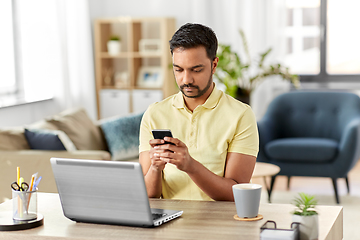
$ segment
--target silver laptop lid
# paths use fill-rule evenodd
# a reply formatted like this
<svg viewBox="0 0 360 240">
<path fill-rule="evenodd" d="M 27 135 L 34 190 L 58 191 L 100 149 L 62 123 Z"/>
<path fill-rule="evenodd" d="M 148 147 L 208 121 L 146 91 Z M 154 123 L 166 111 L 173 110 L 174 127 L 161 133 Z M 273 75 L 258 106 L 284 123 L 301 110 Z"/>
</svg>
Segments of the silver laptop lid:
<svg viewBox="0 0 360 240">
<path fill-rule="evenodd" d="M 50 158 L 51 163 L 63 209 L 64 215 L 70 219 L 76 221 L 84 222 L 146 226 L 152 226 L 153 222 L 142 171 L 140 164 L 135 162 L 119 162 L 111 161 L 89 160 Z"/>
</svg>

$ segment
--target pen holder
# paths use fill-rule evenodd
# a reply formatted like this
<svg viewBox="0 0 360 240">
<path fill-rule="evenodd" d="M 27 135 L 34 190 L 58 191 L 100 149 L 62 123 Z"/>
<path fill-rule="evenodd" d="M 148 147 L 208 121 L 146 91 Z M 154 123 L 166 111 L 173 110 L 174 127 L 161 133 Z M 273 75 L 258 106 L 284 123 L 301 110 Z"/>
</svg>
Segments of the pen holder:
<svg viewBox="0 0 360 240">
<path fill-rule="evenodd" d="M 36 190 L 30 191 L 18 191 L 12 190 L 13 214 L 13 219 L 22 221 L 33 220 L 37 218 L 37 188 Z"/>
</svg>

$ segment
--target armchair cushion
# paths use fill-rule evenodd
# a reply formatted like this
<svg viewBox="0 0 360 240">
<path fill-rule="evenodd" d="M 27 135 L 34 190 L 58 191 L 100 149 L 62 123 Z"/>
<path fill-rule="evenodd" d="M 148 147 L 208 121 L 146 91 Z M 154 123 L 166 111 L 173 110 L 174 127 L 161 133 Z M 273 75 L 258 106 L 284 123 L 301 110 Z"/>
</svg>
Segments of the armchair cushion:
<svg viewBox="0 0 360 240">
<path fill-rule="evenodd" d="M 334 140 L 330 139 L 316 138 L 284 138 L 280 139 L 274 140 L 266 144 L 265 149 L 266 153 L 270 158 L 275 159 L 279 161 L 306 161 L 315 163 L 316 162 L 323 162 L 330 161 L 336 157 L 338 150 L 338 143 Z"/>
</svg>

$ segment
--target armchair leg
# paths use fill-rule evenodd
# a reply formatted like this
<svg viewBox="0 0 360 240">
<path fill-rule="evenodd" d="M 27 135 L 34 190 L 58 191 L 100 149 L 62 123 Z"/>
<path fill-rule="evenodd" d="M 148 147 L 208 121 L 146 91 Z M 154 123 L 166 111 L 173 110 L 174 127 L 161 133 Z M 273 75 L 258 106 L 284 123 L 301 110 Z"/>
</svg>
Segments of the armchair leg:
<svg viewBox="0 0 360 240">
<path fill-rule="evenodd" d="M 348 176 L 347 175 L 345 179 L 347 188 L 348 193 L 348 195 L 350 191 L 349 184 Z"/>
<path fill-rule="evenodd" d="M 273 188 L 275 182 L 276 176 L 272 176 L 271 179 L 270 187 L 268 193 L 269 198 L 268 199 L 269 203 L 271 203 L 271 195 Z"/>
<path fill-rule="evenodd" d="M 291 189 L 290 188 L 290 180 L 291 176 L 286 176 L 288 177 L 287 181 L 288 179 L 287 184 L 287 190 Z"/>
<path fill-rule="evenodd" d="M 332 178 L 332 180 L 334 188 L 335 196 L 337 204 L 339 204 L 339 198 L 337 188 L 337 178 Z"/>
</svg>

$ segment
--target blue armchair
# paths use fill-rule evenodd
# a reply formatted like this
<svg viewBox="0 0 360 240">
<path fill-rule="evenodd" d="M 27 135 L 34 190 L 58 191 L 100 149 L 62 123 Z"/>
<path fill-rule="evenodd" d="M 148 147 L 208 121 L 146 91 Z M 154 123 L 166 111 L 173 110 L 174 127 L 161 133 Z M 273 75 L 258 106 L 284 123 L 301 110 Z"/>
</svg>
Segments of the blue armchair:
<svg viewBox="0 0 360 240">
<path fill-rule="evenodd" d="M 360 98 L 356 95 L 352 93 L 342 92 L 324 92 L 302 91 L 293 91 L 279 96 L 271 102 L 264 117 L 258 123 L 260 143 L 257 161 L 271 163 L 279 166 L 281 170 L 279 174 L 271 178 L 269 197 L 269 201 L 275 180 L 278 175 L 283 175 L 288 176 L 289 182 L 291 176 L 328 177 L 332 179 L 337 204 L 339 201 L 337 186 L 337 178 L 345 178 L 348 192 L 349 192 L 348 172 L 353 168 L 360 156 Z"/>
</svg>

